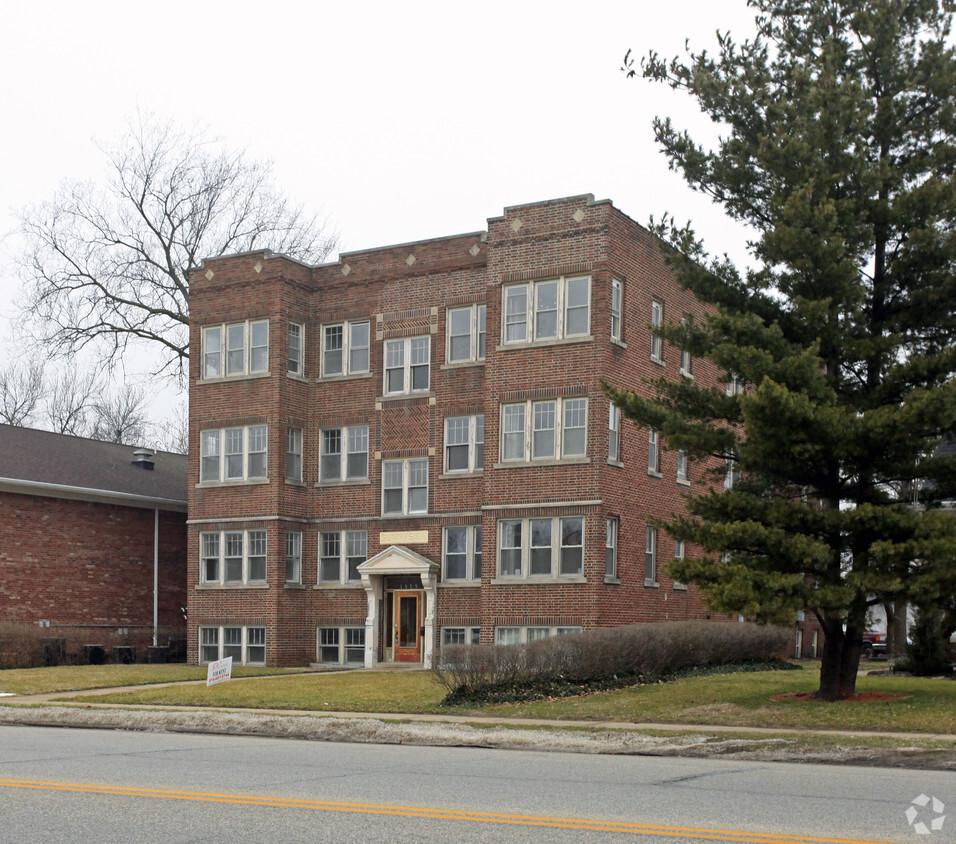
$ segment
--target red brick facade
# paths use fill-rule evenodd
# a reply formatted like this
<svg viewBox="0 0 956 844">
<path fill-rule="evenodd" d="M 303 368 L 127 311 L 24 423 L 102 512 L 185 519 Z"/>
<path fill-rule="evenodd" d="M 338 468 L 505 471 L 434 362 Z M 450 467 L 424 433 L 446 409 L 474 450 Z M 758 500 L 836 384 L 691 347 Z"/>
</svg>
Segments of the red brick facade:
<svg viewBox="0 0 956 844">
<path fill-rule="evenodd" d="M 701 467 L 690 464 L 686 481 L 678 479 L 678 455 L 661 448 L 657 471 L 649 470 L 649 431 L 620 424 L 620 458 L 609 459 L 609 407 L 602 381 L 645 391 L 645 379 L 679 376 L 681 350 L 663 344 L 652 361 L 651 311 L 659 307 L 666 322 L 703 311 L 669 274 L 654 237 L 607 202 L 575 197 L 507 209 L 482 232 L 345 254 L 335 263 L 312 268 L 263 252 L 210 260 L 191 275 L 189 622 L 190 661 L 229 655 L 248 662 L 288 665 L 322 661 L 429 660 L 442 641 L 514 641 L 576 629 L 707 616 L 695 590 L 677 586 L 664 572 L 675 545 L 662 531 L 656 538 L 656 571 L 647 570 L 648 518 L 681 510 L 681 493 L 705 483 Z M 301 533 L 301 572 L 286 558 L 289 533 Z M 608 519 L 617 519 L 616 571 L 607 564 Z M 693 378 L 715 384 L 718 374 L 706 361 L 693 361 Z M 290 431 L 301 432 L 301 481 L 289 451 Z M 344 575 L 365 536 L 368 566 Z M 482 535 L 481 574 L 474 578 L 473 544 L 477 525 Z M 483 461 L 476 466 L 477 416 L 484 424 Z M 481 311 L 487 315 L 484 338 L 478 330 Z M 327 582 L 338 564 L 339 583 Z M 453 536 L 465 545 L 446 548 Z"/>
</svg>

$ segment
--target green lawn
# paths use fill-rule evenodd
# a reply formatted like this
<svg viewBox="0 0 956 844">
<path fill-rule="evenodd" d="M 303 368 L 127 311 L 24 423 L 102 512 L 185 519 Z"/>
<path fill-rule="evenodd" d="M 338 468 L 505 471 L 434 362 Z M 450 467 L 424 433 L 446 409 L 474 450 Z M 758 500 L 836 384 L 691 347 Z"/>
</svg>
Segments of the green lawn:
<svg viewBox="0 0 956 844">
<path fill-rule="evenodd" d="M 197 706 L 224 706 L 327 711 L 470 714 L 504 717 L 655 722 L 805 729 L 888 730 L 956 734 L 956 681 L 899 677 L 859 677 L 858 692 L 878 692 L 901 697 L 883 701 L 851 701 L 826 704 L 804 697 L 773 698 L 778 695 L 813 692 L 818 685 L 818 667 L 811 664 L 802 671 L 751 672 L 701 677 L 570 698 L 470 708 L 441 708 L 439 704 L 444 692 L 427 672 L 369 671 L 300 674 L 227 682 L 209 688 L 200 683 L 81 698 L 87 702 Z M 64 690 L 126 684 L 203 678 L 206 669 L 184 666 L 111 666 L 62 670 L 82 675 L 63 674 Z M 17 691 L 16 682 L 26 686 L 31 671 L 0 671 L 0 691 Z M 55 690 L 57 679 L 53 676 L 46 682 L 35 681 L 30 688 L 42 685 Z M 11 705 L 17 701 L 14 696 L 0 700 Z M 34 669 L 39 672 L 56 672 L 60 669 Z M 137 669 L 145 674 L 133 679 Z M 81 680 L 88 670 L 89 681 Z"/>
</svg>

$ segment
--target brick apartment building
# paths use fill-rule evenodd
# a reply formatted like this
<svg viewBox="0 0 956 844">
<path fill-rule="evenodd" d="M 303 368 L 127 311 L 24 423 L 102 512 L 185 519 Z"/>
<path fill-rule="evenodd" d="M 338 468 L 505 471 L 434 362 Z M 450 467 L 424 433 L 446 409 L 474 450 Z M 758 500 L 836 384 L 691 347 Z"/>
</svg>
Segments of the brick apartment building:
<svg viewBox="0 0 956 844">
<path fill-rule="evenodd" d="M 148 642 L 157 630 L 166 638 L 184 635 L 183 608 L 186 602 L 186 496 L 187 456 L 163 452 L 136 452 L 134 447 L 0 424 L 0 623 L 27 624 L 51 628 L 51 637 L 62 627 L 84 632 L 85 641 L 99 642 L 121 633 L 134 642 Z"/>
<path fill-rule="evenodd" d="M 189 660 L 204 662 L 227 656 L 251 664 L 430 662 L 443 643 L 511 643 L 602 626 L 707 616 L 697 592 L 667 578 L 665 563 L 685 550 L 648 523 L 682 508 L 681 494 L 705 482 L 702 469 L 663 447 L 655 433 L 622 421 L 602 391 L 602 380 L 643 391 L 645 379 L 686 376 L 716 384 L 719 372 L 653 336 L 648 325 L 701 313 L 701 305 L 675 283 L 650 233 L 608 202 L 581 196 L 508 208 L 483 231 L 343 254 L 338 262 L 312 267 L 264 251 L 209 260 L 191 275 L 191 327 L 188 612 Z"/>
</svg>

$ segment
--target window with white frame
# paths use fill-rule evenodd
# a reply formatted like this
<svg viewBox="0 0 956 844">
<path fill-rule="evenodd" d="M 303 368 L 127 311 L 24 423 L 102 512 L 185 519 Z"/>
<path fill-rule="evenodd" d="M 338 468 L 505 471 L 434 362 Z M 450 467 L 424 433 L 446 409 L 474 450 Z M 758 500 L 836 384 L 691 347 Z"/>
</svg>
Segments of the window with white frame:
<svg viewBox="0 0 956 844">
<path fill-rule="evenodd" d="M 621 341 L 622 337 L 622 311 L 623 283 L 620 279 L 612 278 L 611 287 L 610 331 L 612 340 Z"/>
<path fill-rule="evenodd" d="M 662 327 L 663 321 L 663 303 L 657 300 L 653 300 L 651 307 L 651 349 L 650 354 L 651 360 L 659 363 L 663 363 L 663 338 L 655 332 Z"/>
<path fill-rule="evenodd" d="M 612 579 L 617 577 L 618 528 L 619 526 L 619 520 L 615 517 L 609 517 L 606 521 L 606 561 L 605 576 Z"/>
<path fill-rule="evenodd" d="M 365 638 L 365 628 L 360 626 L 344 626 L 342 627 L 317 627 L 317 653 L 319 662 L 333 664 L 364 664 Z"/>
<path fill-rule="evenodd" d="M 261 665 L 266 664 L 266 627 L 250 626 L 222 626 L 220 627 L 200 627 L 200 661 L 206 663 L 232 657 L 234 664 Z"/>
<path fill-rule="evenodd" d="M 582 457 L 586 455 L 587 435 L 587 398 L 565 398 L 533 401 L 502 405 L 501 436 L 501 461 L 530 462 L 536 460 L 550 460 Z"/>
<path fill-rule="evenodd" d="M 288 531 L 286 534 L 286 567 L 285 574 L 286 582 L 292 584 L 301 584 L 302 580 L 302 533 L 299 531 Z"/>
<path fill-rule="evenodd" d="M 692 356 L 685 343 L 681 348 L 680 353 L 680 364 L 679 368 L 680 374 L 690 378 L 693 378 L 692 360 Z M 690 318 L 686 315 L 682 320 L 682 326 L 687 329 L 690 323 Z"/>
<path fill-rule="evenodd" d="M 725 462 L 723 486 L 724 490 L 730 490 L 739 482 L 741 475 L 737 458 L 734 456 L 725 458 Z"/>
<path fill-rule="evenodd" d="M 406 459 L 404 460 L 385 460 L 382 464 L 382 475 L 383 497 L 382 509 L 383 515 L 403 515 L 428 513 L 428 459 Z"/>
<path fill-rule="evenodd" d="M 290 322 L 288 326 L 288 374 L 296 376 L 304 376 L 304 326 L 298 323 Z"/>
<path fill-rule="evenodd" d="M 741 380 L 735 375 L 731 373 L 728 375 L 728 379 L 725 390 L 727 396 L 733 396 L 740 395 L 743 391 L 743 381 Z"/>
<path fill-rule="evenodd" d="M 461 307 L 449 308 L 447 312 L 447 340 L 446 363 L 458 363 L 484 360 L 486 341 L 486 304 L 475 304 Z"/>
<path fill-rule="evenodd" d="M 503 626 L 495 628 L 495 645 L 513 645 L 524 644 L 554 636 L 579 634 L 583 632 L 581 626 L 554 626 L 533 625 L 529 626 Z"/>
<path fill-rule="evenodd" d="M 476 645 L 480 644 L 480 627 L 443 627 L 441 631 L 441 646 L 462 645 Z"/>
<path fill-rule="evenodd" d="M 453 526 L 444 528 L 443 561 L 442 581 L 480 581 L 482 562 L 482 526 Z"/>
<path fill-rule="evenodd" d="M 236 377 L 268 373 L 269 339 L 269 324 L 266 319 L 202 327 L 203 344 L 202 377 L 206 379 L 225 377 Z"/>
<path fill-rule="evenodd" d="M 368 320 L 352 322 L 344 322 L 322 326 L 322 349 L 321 372 L 323 377 L 345 376 L 370 372 L 370 324 Z"/>
<path fill-rule="evenodd" d="M 685 548 L 683 540 L 675 540 L 674 545 L 674 558 L 678 560 L 683 560 L 685 553 L 684 548 Z M 673 589 L 683 590 L 687 589 L 686 584 L 674 579 L 673 584 Z"/>
<path fill-rule="evenodd" d="M 545 341 L 576 337 L 587 337 L 590 329 L 590 276 L 563 277 L 506 286 L 503 290 L 503 342 L 507 344 Z"/>
<path fill-rule="evenodd" d="M 449 473 L 469 473 L 483 470 L 484 414 L 470 416 L 449 417 L 445 419 L 445 461 L 444 472 Z"/>
<path fill-rule="evenodd" d="M 583 575 L 583 552 L 584 518 L 576 517 L 565 517 L 510 519 L 499 521 L 498 564 L 498 577 L 554 577 Z"/>
<path fill-rule="evenodd" d="M 267 459 L 268 425 L 255 425 L 201 431 L 200 482 L 237 481 L 263 479 L 267 478 Z"/>
<path fill-rule="evenodd" d="M 264 530 L 228 530 L 215 532 L 204 532 L 200 534 L 201 560 L 200 571 L 202 584 L 236 585 L 265 582 L 267 570 L 267 536 Z"/>
<path fill-rule="evenodd" d="M 620 445 L 621 411 L 612 400 L 609 404 L 608 460 L 614 462 L 620 462 L 621 456 Z"/>
<path fill-rule="evenodd" d="M 361 581 L 361 577 L 356 568 L 367 559 L 367 531 L 363 530 L 320 531 L 319 540 L 319 584 L 334 584 L 357 583 Z"/>
<path fill-rule="evenodd" d="M 660 456 L 659 433 L 654 427 L 648 428 L 648 474 L 660 475 Z"/>
<path fill-rule="evenodd" d="M 677 455 L 677 461 L 676 478 L 678 482 L 686 483 L 689 482 L 688 467 L 688 460 L 686 452 L 683 450 L 678 450 Z"/>
<path fill-rule="evenodd" d="M 369 429 L 367 425 L 359 425 L 321 430 L 320 479 L 323 482 L 358 480 L 368 479 Z"/>
<path fill-rule="evenodd" d="M 430 386 L 430 336 L 385 340 L 385 372 L 384 395 L 397 395 L 428 391 Z"/>
<path fill-rule="evenodd" d="M 303 454 L 303 429 L 289 427 L 287 435 L 286 479 L 295 482 L 301 482 L 303 478 L 302 470 L 303 466 L 302 456 Z"/>
<path fill-rule="evenodd" d="M 657 528 L 648 524 L 646 531 L 645 570 L 645 585 L 657 585 Z"/>
</svg>

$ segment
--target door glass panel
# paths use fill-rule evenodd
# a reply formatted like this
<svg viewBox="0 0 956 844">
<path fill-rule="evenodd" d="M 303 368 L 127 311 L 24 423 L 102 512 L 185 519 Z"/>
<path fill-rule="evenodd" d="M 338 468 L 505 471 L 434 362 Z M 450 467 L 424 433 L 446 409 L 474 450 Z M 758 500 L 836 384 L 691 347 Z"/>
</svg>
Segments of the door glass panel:
<svg viewBox="0 0 956 844">
<path fill-rule="evenodd" d="M 418 635 L 417 607 L 418 601 L 417 596 L 400 597 L 399 621 L 399 647 L 416 647 Z"/>
</svg>

